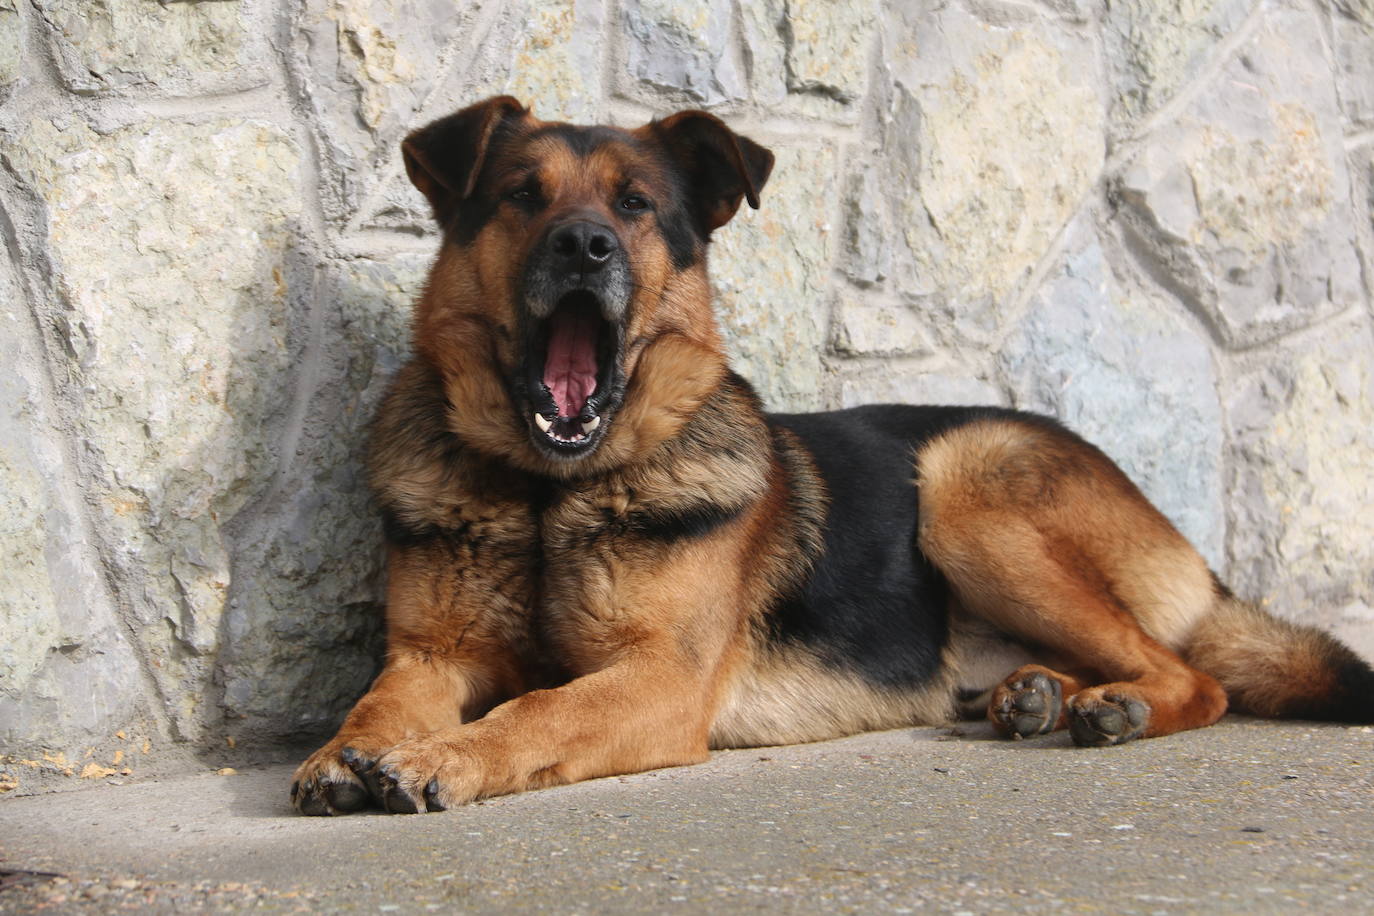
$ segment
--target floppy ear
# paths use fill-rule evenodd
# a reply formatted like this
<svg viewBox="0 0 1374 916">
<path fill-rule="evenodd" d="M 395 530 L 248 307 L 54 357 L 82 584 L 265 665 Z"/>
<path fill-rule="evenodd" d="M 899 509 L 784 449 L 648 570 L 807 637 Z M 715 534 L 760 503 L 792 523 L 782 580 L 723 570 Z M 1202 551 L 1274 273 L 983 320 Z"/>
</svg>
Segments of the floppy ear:
<svg viewBox="0 0 1374 916">
<path fill-rule="evenodd" d="M 497 96 L 476 104 L 433 122 L 409 134 L 402 143 L 403 159 L 409 179 L 428 199 L 439 222 L 444 224 L 456 204 L 472 196 L 491 138 L 504 119 L 527 116 L 528 110 L 511 96 Z"/>
<path fill-rule="evenodd" d="M 736 212 L 743 198 L 756 210 L 759 206 L 759 193 L 770 175 L 775 158 L 769 150 L 729 129 L 719 118 L 704 111 L 690 110 L 677 113 L 662 121 L 652 122 L 651 127 L 681 171 L 694 213 L 705 235 L 728 222 Z"/>
</svg>

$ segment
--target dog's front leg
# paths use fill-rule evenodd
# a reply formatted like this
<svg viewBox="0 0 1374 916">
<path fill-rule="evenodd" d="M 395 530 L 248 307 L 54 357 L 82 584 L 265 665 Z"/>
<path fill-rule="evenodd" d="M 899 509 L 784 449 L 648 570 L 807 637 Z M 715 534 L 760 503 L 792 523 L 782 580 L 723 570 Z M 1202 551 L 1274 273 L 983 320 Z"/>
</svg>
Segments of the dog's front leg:
<svg viewBox="0 0 1374 916">
<path fill-rule="evenodd" d="M 673 650 L 635 649 L 606 668 L 554 689 L 533 691 L 501 705 L 477 722 L 403 741 L 377 762 L 383 798 L 387 810 L 400 813 L 441 810 L 479 798 L 604 776 L 699 762 L 708 757 L 708 736 L 712 706 L 709 680 Z"/>
<path fill-rule="evenodd" d="M 452 728 L 527 688 L 529 611 L 532 600 L 532 581 L 519 549 L 479 549 L 444 538 L 428 543 L 393 550 L 389 561 L 387 660 L 382 672 L 352 710 L 335 736 L 297 768 L 291 791 L 292 803 L 302 813 L 316 815 L 345 813 L 382 799 L 374 765 L 384 752 L 410 737 Z M 454 562 L 455 551 L 466 551 L 460 564 Z"/>
</svg>

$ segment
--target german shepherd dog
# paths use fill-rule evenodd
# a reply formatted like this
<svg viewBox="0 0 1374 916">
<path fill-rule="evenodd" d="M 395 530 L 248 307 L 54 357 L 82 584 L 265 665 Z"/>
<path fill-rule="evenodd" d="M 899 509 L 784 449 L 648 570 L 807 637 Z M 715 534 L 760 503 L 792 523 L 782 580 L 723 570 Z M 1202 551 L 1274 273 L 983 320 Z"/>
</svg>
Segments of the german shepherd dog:
<svg viewBox="0 0 1374 916">
<path fill-rule="evenodd" d="M 1018 739 L 1067 728 L 1078 745 L 1103 746 L 1210 725 L 1230 707 L 1256 715 L 1374 721 L 1374 670 L 1322 631 L 1278 620 L 1233 597 L 1186 540 L 1103 453 L 1049 418 L 1000 408 L 879 405 L 815 414 L 766 414 L 748 383 L 730 370 L 712 309 L 706 259 L 710 237 L 746 202 L 757 208 L 774 156 L 705 111 L 685 111 L 632 130 L 541 122 L 512 97 L 496 97 L 416 130 L 402 143 L 405 167 L 442 228 L 442 246 L 413 317 L 414 358 L 399 373 L 373 426 L 369 468 L 389 547 L 386 665 L 332 740 L 298 767 L 290 794 L 300 813 L 325 816 L 377 805 L 391 812 L 434 812 L 492 795 L 706 760 L 710 748 L 788 744 L 986 713 L 1001 734 Z"/>
</svg>

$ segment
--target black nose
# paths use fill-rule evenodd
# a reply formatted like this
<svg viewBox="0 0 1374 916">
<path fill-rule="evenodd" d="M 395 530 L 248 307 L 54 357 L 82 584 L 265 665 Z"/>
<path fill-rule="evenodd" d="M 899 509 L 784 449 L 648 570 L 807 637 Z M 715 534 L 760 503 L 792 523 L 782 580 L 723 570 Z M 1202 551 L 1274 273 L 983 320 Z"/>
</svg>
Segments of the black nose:
<svg viewBox="0 0 1374 916">
<path fill-rule="evenodd" d="M 555 264 L 568 272 L 594 273 L 606 265 L 619 246 L 615 235 L 606 227 L 584 220 L 576 220 L 558 227 L 549 235 L 547 244 Z"/>
</svg>

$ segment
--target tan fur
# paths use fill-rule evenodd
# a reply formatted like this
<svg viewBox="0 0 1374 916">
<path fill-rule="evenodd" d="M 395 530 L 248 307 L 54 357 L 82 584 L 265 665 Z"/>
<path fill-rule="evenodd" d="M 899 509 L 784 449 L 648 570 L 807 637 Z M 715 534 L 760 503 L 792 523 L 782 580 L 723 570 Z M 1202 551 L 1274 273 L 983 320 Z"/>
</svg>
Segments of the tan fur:
<svg viewBox="0 0 1374 916">
<path fill-rule="evenodd" d="M 1260 716 L 1302 717 L 1316 715 L 1338 687 L 1337 674 L 1341 665 L 1356 663 L 1353 652 L 1328 634 L 1315 628 L 1279 619 L 1226 593 L 1217 595 L 1215 609 L 1192 631 L 1184 654 L 1189 663 L 1211 674 L 1224 684 L 1236 710 Z"/>
<path fill-rule="evenodd" d="M 828 667 L 804 648 L 789 648 L 774 653 L 755 647 L 750 654 L 751 661 L 732 678 L 722 706 L 711 728 L 711 747 L 721 748 L 784 744 L 823 740 L 870 730 L 948 723 L 955 718 L 950 669 L 918 691 L 876 688 L 856 675 Z"/>
<path fill-rule="evenodd" d="M 963 426 L 929 443 L 918 455 L 922 549 L 948 576 L 961 602 L 973 613 L 1025 641 L 1049 646 L 1109 684 L 1074 694 L 1073 702 L 1084 710 L 1128 697 L 1149 709 L 1148 736 L 1211 724 L 1226 711 L 1225 694 L 1213 678 L 1188 666 L 1157 637 L 1179 644 L 1212 606 L 1211 578 L 1195 551 L 1101 452 L 1031 424 L 1013 421 L 983 421 Z M 1077 688 L 1077 681 L 1066 676 L 1060 682 Z"/>
</svg>

